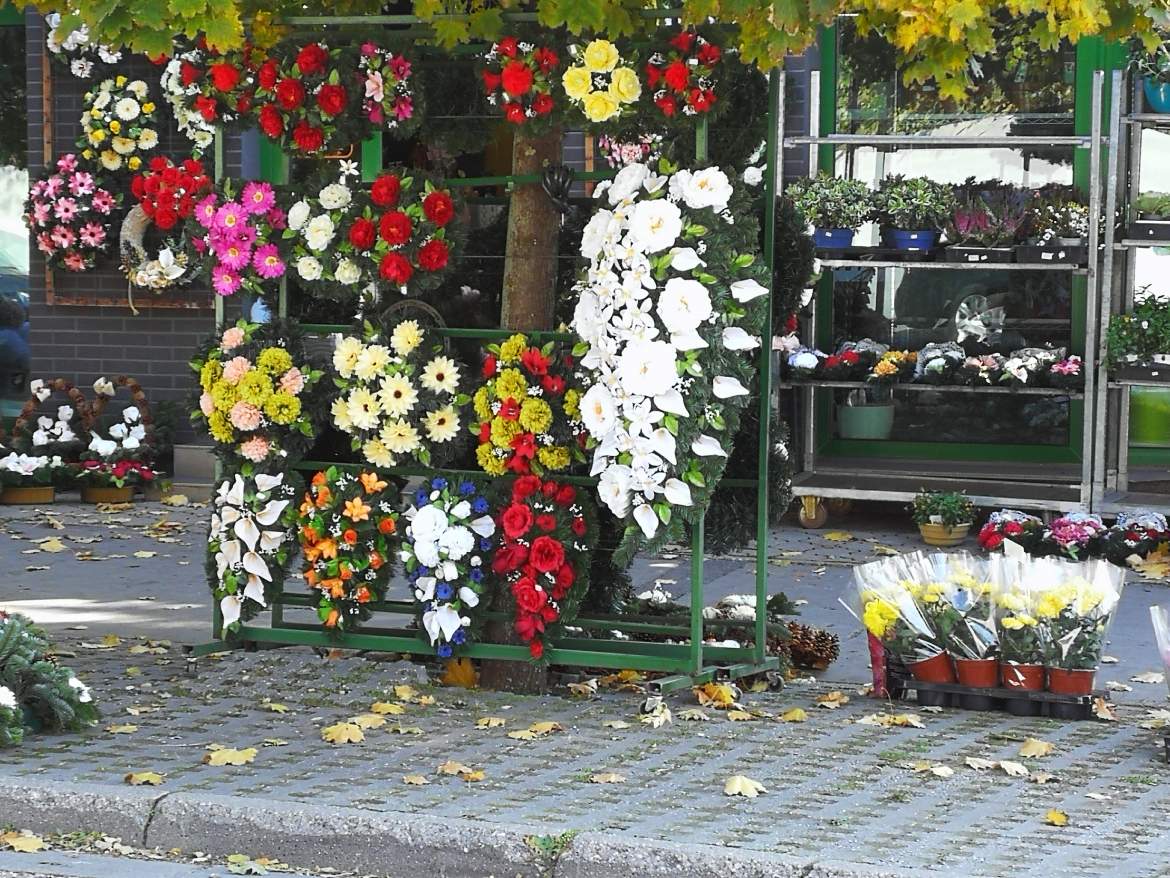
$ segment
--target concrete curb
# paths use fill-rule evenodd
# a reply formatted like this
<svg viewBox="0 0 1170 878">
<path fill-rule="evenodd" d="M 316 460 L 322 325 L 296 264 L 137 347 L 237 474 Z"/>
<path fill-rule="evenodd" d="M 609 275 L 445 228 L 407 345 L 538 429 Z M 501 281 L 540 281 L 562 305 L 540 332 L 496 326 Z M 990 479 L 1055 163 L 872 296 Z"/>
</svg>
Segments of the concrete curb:
<svg viewBox="0 0 1170 878">
<path fill-rule="evenodd" d="M 777 854 L 711 845 L 674 844 L 653 839 L 639 838 L 623 838 L 613 833 L 590 831 L 576 835 L 556 864 L 555 875 L 559 878 L 705 878 L 802 878 L 811 874 L 813 862 Z"/>
<path fill-rule="evenodd" d="M 46 832 L 65 833 L 81 830 L 98 831 L 108 835 L 121 837 L 128 844 L 141 845 L 145 829 L 157 801 L 166 795 L 162 791 L 141 787 L 117 787 L 106 785 L 49 781 L 37 778 L 33 775 L 20 777 L 0 775 L 0 823 Z"/>
</svg>

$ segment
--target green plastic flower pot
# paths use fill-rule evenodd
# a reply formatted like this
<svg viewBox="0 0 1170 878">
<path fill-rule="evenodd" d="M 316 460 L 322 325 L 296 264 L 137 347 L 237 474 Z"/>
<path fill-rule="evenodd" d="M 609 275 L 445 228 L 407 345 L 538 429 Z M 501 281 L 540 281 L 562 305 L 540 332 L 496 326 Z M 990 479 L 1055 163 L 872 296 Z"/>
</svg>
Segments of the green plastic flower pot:
<svg viewBox="0 0 1170 878">
<path fill-rule="evenodd" d="M 840 405 L 837 409 L 837 423 L 839 436 L 843 439 L 887 440 L 891 435 L 894 419 L 894 404 L 854 406 Z"/>
</svg>

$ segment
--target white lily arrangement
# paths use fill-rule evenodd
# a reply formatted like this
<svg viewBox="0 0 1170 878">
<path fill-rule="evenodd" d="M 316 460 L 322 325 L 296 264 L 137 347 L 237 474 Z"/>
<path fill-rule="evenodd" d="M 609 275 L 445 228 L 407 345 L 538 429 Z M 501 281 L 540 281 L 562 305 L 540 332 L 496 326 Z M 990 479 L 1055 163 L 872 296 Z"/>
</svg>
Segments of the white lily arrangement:
<svg viewBox="0 0 1170 878">
<path fill-rule="evenodd" d="M 644 163 L 625 166 L 610 183 L 599 185 L 594 196 L 605 201 L 584 229 L 580 254 L 590 262 L 578 291 L 572 327 L 582 341 L 573 350 L 581 358 L 579 376 L 589 387 L 581 401 L 581 417 L 589 433 L 600 499 L 619 518 L 633 517 L 622 546 L 630 552 L 643 540 L 659 545 L 682 528 L 672 511 L 685 510 L 683 518 L 706 506 L 727 461 L 741 410 L 748 402 L 768 292 L 768 272 L 758 254 L 758 234 L 744 195 L 721 169 L 675 170 L 660 162 L 661 173 Z"/>
<path fill-rule="evenodd" d="M 252 617 L 258 610 L 266 608 L 271 597 L 281 588 L 296 542 L 293 527 L 296 509 L 293 503 L 299 488 L 290 483 L 295 476 L 241 473 L 221 482 L 213 499 L 207 568 L 208 580 L 222 616 L 223 632 L 238 630 L 239 623 Z"/>
</svg>

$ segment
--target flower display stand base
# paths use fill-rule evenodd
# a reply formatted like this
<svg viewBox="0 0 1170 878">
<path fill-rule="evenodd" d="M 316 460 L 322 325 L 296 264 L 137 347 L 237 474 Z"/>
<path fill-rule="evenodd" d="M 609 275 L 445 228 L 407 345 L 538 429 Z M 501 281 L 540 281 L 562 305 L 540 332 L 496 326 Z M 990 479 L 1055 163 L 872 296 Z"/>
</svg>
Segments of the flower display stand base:
<svg viewBox="0 0 1170 878">
<path fill-rule="evenodd" d="M 976 264 L 989 263 L 1010 263 L 1015 261 L 1016 254 L 1014 249 L 1010 247 L 970 247 L 953 245 L 946 248 L 944 252 L 944 261 L 952 263 L 972 263 Z"/>
<path fill-rule="evenodd" d="M 980 690 L 995 687 L 999 684 L 999 662 L 994 659 L 955 659 L 955 666 L 958 683 L 966 687 Z M 992 710 L 991 698 L 985 695 L 962 695 L 961 706 L 966 709 L 975 710 Z"/>
<path fill-rule="evenodd" d="M 1000 676 L 1004 689 L 1024 693 L 1044 691 L 1046 682 L 1046 671 L 1042 665 L 1025 665 L 1009 663 L 1000 663 Z M 1009 713 L 1018 716 L 1038 716 L 1040 712 L 1040 704 L 1023 693 L 1020 697 L 1008 698 L 1003 708 Z"/>
<path fill-rule="evenodd" d="M 0 505 L 20 505 L 51 504 L 55 502 L 55 488 L 51 486 L 7 486 L 0 490 Z"/>
<path fill-rule="evenodd" d="M 959 545 L 966 540 L 971 526 L 969 523 L 950 526 L 931 523 L 918 525 L 923 541 L 928 545 L 939 547 L 951 547 Z"/>
<path fill-rule="evenodd" d="M 1088 248 L 1083 244 L 1074 245 L 1049 244 L 1045 245 L 1017 245 L 1015 249 L 1016 262 L 1026 264 L 1068 264 L 1083 265 L 1087 263 L 1088 257 Z"/>
<path fill-rule="evenodd" d="M 125 486 L 121 488 L 101 486 L 82 486 L 81 491 L 81 502 L 94 504 L 105 503 L 127 503 L 132 502 L 134 495 L 134 488 L 130 486 Z"/>
</svg>

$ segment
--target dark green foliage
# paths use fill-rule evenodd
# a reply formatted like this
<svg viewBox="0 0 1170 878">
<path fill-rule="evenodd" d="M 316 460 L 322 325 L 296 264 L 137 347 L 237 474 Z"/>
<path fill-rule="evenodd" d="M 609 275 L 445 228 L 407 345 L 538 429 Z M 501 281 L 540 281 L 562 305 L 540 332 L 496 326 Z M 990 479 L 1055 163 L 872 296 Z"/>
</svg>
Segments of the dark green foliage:
<svg viewBox="0 0 1170 878">
<path fill-rule="evenodd" d="M 602 506 L 598 506 L 597 536 L 590 567 L 590 587 L 582 601 L 581 612 L 586 615 L 595 613 L 606 614 L 622 612 L 632 598 L 632 582 L 627 565 L 620 565 L 615 561 L 614 554 L 622 537 L 625 526 Z"/>
<path fill-rule="evenodd" d="M 773 286 L 772 291 L 773 317 L 773 332 L 778 335 L 785 333 L 785 324 L 789 317 L 799 309 L 802 293 L 812 280 L 815 258 L 815 248 L 812 238 L 807 233 L 807 226 L 791 201 L 785 198 L 777 201 L 775 217 Z"/>
</svg>

